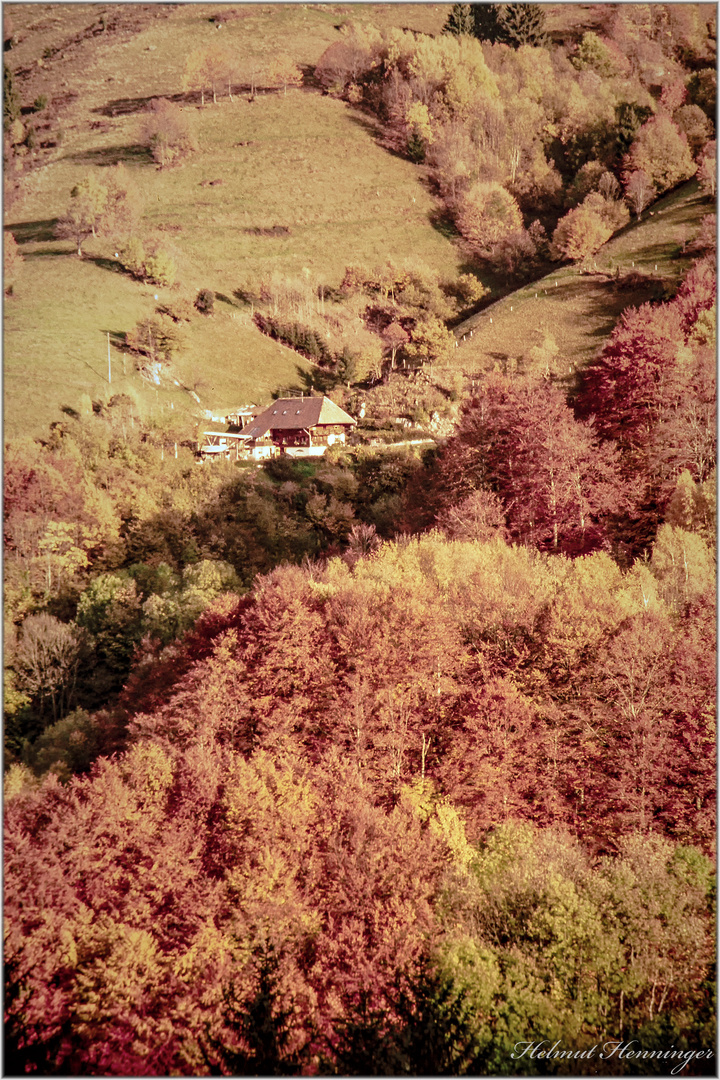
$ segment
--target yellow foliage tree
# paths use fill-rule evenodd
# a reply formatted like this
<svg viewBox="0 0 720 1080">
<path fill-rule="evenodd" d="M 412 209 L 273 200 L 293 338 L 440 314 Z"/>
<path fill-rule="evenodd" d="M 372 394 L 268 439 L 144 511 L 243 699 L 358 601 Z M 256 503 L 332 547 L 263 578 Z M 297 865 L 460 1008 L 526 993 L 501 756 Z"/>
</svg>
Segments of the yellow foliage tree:
<svg viewBox="0 0 720 1080">
<path fill-rule="evenodd" d="M 582 260 L 595 253 L 610 237 L 613 231 L 612 226 L 601 217 L 599 213 L 585 204 L 581 204 L 563 217 L 553 233 L 551 253 L 557 259 Z"/>
<path fill-rule="evenodd" d="M 496 182 L 477 182 L 460 199 L 456 220 L 460 233 L 480 249 L 488 249 L 522 227 L 522 217 L 516 201 L 502 185 Z"/>
<path fill-rule="evenodd" d="M 692 158 L 687 138 L 668 116 L 658 115 L 649 120 L 640 130 L 625 159 L 625 168 L 628 173 L 638 170 L 643 170 L 660 193 L 693 176 L 698 168 Z"/>
<path fill-rule="evenodd" d="M 287 54 L 279 54 L 270 65 L 268 69 L 268 78 L 272 85 L 282 86 L 284 95 L 286 95 L 288 86 L 292 86 L 297 87 L 302 85 L 303 81 L 303 74 L 301 70 Z"/>
</svg>

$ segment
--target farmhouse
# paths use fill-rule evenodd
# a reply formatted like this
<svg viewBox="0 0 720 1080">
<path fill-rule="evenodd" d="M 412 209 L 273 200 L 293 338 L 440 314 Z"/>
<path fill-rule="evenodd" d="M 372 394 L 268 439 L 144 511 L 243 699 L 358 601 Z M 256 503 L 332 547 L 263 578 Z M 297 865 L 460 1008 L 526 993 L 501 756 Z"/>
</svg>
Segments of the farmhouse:
<svg viewBox="0 0 720 1080">
<path fill-rule="evenodd" d="M 347 434 L 356 423 L 353 418 L 328 398 L 323 397 L 279 398 L 239 430 L 203 432 L 205 442 L 197 446 L 202 458 L 224 457 L 236 460 L 249 457 L 258 460 L 284 453 L 290 456 L 302 457 L 323 455 L 329 446 L 345 443 Z"/>
</svg>

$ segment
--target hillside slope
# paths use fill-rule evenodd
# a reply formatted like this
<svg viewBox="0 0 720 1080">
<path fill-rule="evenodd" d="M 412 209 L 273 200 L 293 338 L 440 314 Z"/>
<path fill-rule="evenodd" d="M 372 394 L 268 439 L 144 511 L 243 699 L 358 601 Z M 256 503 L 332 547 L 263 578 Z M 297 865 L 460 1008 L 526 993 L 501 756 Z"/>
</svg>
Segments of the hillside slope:
<svg viewBox="0 0 720 1080">
<path fill-rule="evenodd" d="M 273 390 L 299 384 L 297 369 L 309 367 L 296 354 L 260 335 L 232 293 L 245 282 L 278 272 L 301 274 L 304 268 L 316 281 L 337 285 L 348 262 L 417 256 L 445 272 L 456 273 L 461 259 L 452 242 L 433 227 L 434 200 L 424 187 L 422 171 L 378 146 L 376 127 L 357 112 L 309 87 L 283 92 L 269 88 L 251 102 L 240 91 L 203 106 L 183 103 L 195 122 L 200 149 L 183 167 L 159 172 L 137 146 L 141 110 L 153 95 L 183 96 L 183 70 L 188 53 L 217 34 L 210 5 L 137 10 L 134 27 L 83 38 L 36 66 L 43 54 L 97 25 L 101 6 L 76 9 L 58 5 L 17 9 L 31 21 L 11 55 L 25 102 L 44 92 L 58 111 L 64 138 L 26 177 L 21 195 L 6 215 L 5 229 L 15 236 L 25 260 L 5 312 L 6 434 L 41 433 L 63 405 L 77 407 L 81 393 L 95 399 L 110 391 L 134 391 L 146 402 L 196 409 L 196 401 L 173 384 L 163 389 L 145 384 L 115 352 L 112 388 L 108 387 L 106 333 L 124 333 L 162 302 L 209 287 L 225 298 L 213 320 L 195 320 L 175 372 L 178 382 L 196 390 L 204 408 L 219 411 L 249 400 L 268 401 Z M 144 228 L 154 230 L 178 261 L 180 285 L 160 290 L 113 272 L 113 252 L 103 242 L 89 241 L 86 259 L 78 260 L 71 243 L 53 239 L 54 222 L 68 204 L 70 189 L 91 171 L 102 178 L 104 168 L 123 162 L 145 198 Z M 237 77 L 240 87 L 285 43 L 295 61 L 310 66 L 339 34 L 335 8 L 237 8 L 238 18 L 226 22 L 224 43 L 245 59 Z M 432 29 L 444 10 L 434 5 L 382 10 L 384 21 L 420 18 L 418 28 Z"/>
<path fill-rule="evenodd" d="M 468 372 L 521 370 L 531 364 L 530 352 L 534 347 L 543 351 L 554 364 L 553 371 L 559 376 L 570 375 L 598 353 L 624 309 L 674 294 L 695 256 L 688 250 L 688 240 L 698 233 L 702 217 L 714 210 L 711 200 L 700 193 L 695 179 L 654 204 L 652 209 L 622 230 L 599 250 L 589 273 L 578 264 L 561 265 L 546 276 L 490 304 L 455 328 L 454 333 L 458 341 L 457 362 Z"/>
</svg>

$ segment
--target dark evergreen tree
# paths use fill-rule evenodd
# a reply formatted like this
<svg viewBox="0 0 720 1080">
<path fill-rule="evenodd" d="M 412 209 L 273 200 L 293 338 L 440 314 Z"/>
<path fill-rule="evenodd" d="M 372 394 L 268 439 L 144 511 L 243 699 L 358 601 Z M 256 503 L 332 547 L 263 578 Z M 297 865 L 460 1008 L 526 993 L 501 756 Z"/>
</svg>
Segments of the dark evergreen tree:
<svg viewBox="0 0 720 1080">
<path fill-rule="evenodd" d="M 435 970 L 429 960 L 423 960 L 409 979 L 399 977 L 390 994 L 389 1008 L 377 1009 L 368 1004 L 368 994 L 361 992 L 357 1002 L 337 1024 L 331 1054 L 325 1066 L 340 1075 L 463 1075 L 476 1068 L 484 1072 L 485 1047 L 481 1021 L 474 1015 L 466 994 L 450 978 Z"/>
<path fill-rule="evenodd" d="M 20 101 L 17 90 L 14 84 L 12 72 L 8 66 L 4 64 L 3 79 L 3 125 L 4 131 L 8 130 L 13 122 L 20 117 Z"/>
<path fill-rule="evenodd" d="M 634 102 L 622 102 L 615 107 L 615 117 L 616 121 L 613 133 L 616 141 L 616 152 L 619 157 L 625 154 L 634 140 L 639 130 L 652 115 L 652 111 L 649 107 L 640 105 Z"/>
<path fill-rule="evenodd" d="M 500 30 L 500 34 L 497 40 L 516 48 L 522 45 L 541 46 L 547 44 L 548 39 L 545 30 L 545 12 L 542 4 L 524 3 L 498 5 L 497 19 Z"/>
<path fill-rule="evenodd" d="M 493 42 L 501 40 L 501 29 L 499 21 L 499 14 L 502 5 L 491 3 L 471 4 L 474 24 L 474 35 L 479 39 Z"/>
<path fill-rule="evenodd" d="M 450 14 L 443 28 L 443 33 L 448 33 L 457 36 L 463 34 L 471 36 L 475 33 L 475 21 L 473 15 L 473 5 L 466 3 L 457 3 L 452 6 Z"/>
<path fill-rule="evenodd" d="M 542 5 L 529 3 L 503 4 L 482 3 L 472 5 L 474 28 L 474 35 L 481 40 L 504 43 L 516 48 L 522 45 L 540 46 L 547 43 L 547 36 L 545 32 L 545 13 Z M 465 5 L 455 5 L 453 12 L 458 8 Z"/>
<path fill-rule="evenodd" d="M 278 976 L 280 962 L 272 945 L 257 948 L 254 959 L 255 973 L 255 989 L 249 996 L 242 996 L 232 982 L 224 991 L 225 1003 L 225 1026 L 231 1037 L 228 1041 L 210 1037 L 205 1051 L 210 1067 L 220 1067 L 222 1074 L 268 1076 L 293 1075 L 299 1073 L 297 1056 L 289 1047 L 292 1031 L 293 1011 L 282 1004 Z"/>
</svg>

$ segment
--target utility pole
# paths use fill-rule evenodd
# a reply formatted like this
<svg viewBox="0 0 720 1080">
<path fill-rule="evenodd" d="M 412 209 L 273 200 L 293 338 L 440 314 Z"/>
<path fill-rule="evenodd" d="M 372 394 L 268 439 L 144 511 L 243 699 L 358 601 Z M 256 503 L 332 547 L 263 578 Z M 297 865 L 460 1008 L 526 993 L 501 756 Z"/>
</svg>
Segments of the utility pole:
<svg viewBox="0 0 720 1080">
<path fill-rule="evenodd" d="M 111 385 L 111 362 L 110 345 L 109 332 L 107 332 L 108 359 L 108 381 Z"/>
</svg>

